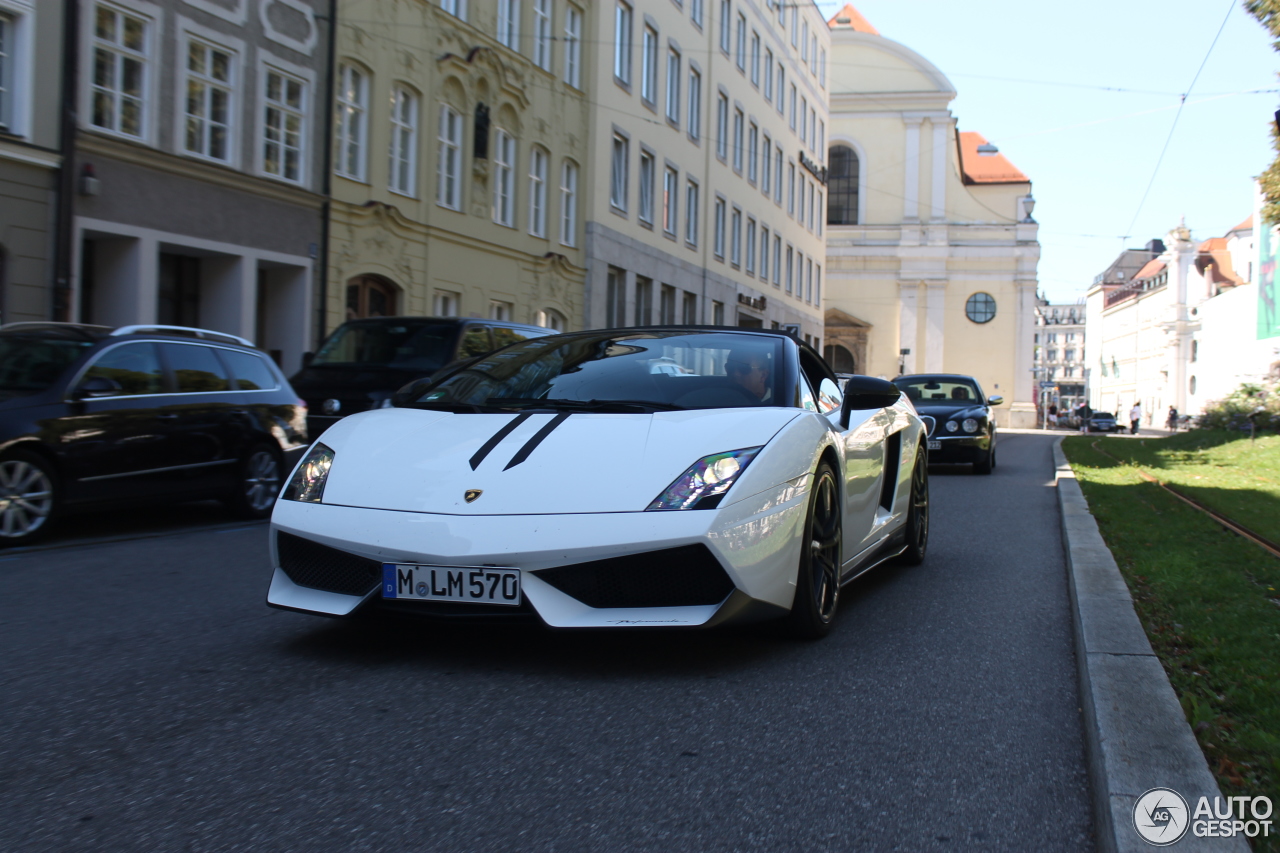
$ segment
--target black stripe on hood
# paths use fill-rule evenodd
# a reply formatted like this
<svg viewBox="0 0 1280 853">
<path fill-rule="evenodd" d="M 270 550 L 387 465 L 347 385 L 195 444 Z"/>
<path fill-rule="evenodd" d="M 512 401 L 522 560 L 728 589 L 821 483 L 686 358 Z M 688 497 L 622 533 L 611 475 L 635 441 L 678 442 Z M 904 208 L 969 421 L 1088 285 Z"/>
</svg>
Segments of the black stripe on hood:
<svg viewBox="0 0 1280 853">
<path fill-rule="evenodd" d="M 564 421 L 569 418 L 571 413 L 560 413 L 544 426 L 520 449 L 503 470 L 507 470 L 525 461 L 537 446 Z"/>
<path fill-rule="evenodd" d="M 475 470 L 492 450 L 504 439 L 533 414 L 527 412 L 518 415 L 511 421 L 505 425 L 486 442 L 469 460 L 470 467 Z"/>
</svg>

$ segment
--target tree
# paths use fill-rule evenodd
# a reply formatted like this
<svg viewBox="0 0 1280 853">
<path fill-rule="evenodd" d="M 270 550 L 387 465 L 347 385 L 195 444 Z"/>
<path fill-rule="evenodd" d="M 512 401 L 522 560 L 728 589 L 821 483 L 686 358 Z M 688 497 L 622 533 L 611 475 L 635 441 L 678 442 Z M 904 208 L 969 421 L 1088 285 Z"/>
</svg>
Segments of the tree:
<svg viewBox="0 0 1280 853">
<path fill-rule="evenodd" d="M 1280 133 L 1274 120 L 1271 126 L 1273 147 L 1277 152 L 1276 158 L 1259 178 L 1265 199 L 1263 210 L 1263 218 L 1269 224 L 1280 224 Z M 1273 36 L 1273 48 L 1280 52 L 1280 0 L 1244 0 L 1244 6 Z"/>
</svg>

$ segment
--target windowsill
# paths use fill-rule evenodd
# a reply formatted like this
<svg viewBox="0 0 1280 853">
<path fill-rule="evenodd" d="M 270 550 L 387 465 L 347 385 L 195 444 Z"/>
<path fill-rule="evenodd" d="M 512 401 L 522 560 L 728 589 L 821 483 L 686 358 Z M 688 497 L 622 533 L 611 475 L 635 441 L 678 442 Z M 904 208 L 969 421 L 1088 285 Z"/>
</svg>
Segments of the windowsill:
<svg viewBox="0 0 1280 853">
<path fill-rule="evenodd" d="M 654 230 L 654 225 L 653 221 L 647 221 L 643 219 L 638 219 L 638 224 L 642 227 L 648 230 Z"/>
<path fill-rule="evenodd" d="M 665 119 L 668 126 L 678 131 L 680 130 L 680 124 L 678 119 L 673 119 L 671 116 L 667 115 Z"/>
<path fill-rule="evenodd" d="M 624 219 L 629 220 L 629 214 L 625 209 L 614 206 L 611 202 L 610 209 L 611 213 Z"/>
<path fill-rule="evenodd" d="M 632 84 L 614 75 L 613 77 L 613 81 L 615 85 L 624 90 L 630 95 L 632 92 Z"/>
<path fill-rule="evenodd" d="M 690 143 L 700 147 L 701 138 L 691 133 L 687 133 L 686 136 L 687 139 Z"/>
<path fill-rule="evenodd" d="M 450 212 L 463 213 L 462 207 L 456 207 L 446 204 L 437 201 L 436 206 L 439 208 Z"/>
<path fill-rule="evenodd" d="M 676 233 L 663 230 L 663 236 L 667 239 L 677 243 L 678 239 Z"/>
<path fill-rule="evenodd" d="M 407 198 L 416 201 L 420 199 L 411 193 L 392 188 L 388 188 L 388 192 L 403 198 Z"/>
<path fill-rule="evenodd" d="M 654 114 L 658 114 L 658 109 L 656 101 L 647 99 L 642 96 L 641 101 L 642 105 Z"/>
</svg>

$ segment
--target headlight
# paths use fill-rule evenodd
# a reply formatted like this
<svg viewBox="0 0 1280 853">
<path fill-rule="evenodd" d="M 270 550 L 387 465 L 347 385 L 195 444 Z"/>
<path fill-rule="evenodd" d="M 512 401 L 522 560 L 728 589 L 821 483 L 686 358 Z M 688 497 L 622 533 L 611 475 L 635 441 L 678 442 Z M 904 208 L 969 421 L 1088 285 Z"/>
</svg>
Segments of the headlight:
<svg viewBox="0 0 1280 853">
<path fill-rule="evenodd" d="M 666 488 L 645 510 L 713 509 L 762 447 L 754 447 L 705 456 L 696 462 Z"/>
<path fill-rule="evenodd" d="M 966 418 L 962 423 L 963 430 L 967 433 L 975 433 L 978 429 L 978 421 L 972 418 Z"/>
<path fill-rule="evenodd" d="M 947 431 L 953 433 L 957 431 L 958 425 L 956 421 L 952 420 L 946 423 L 945 427 Z"/>
<path fill-rule="evenodd" d="M 283 495 L 286 500 L 321 503 L 325 484 L 335 455 L 333 450 L 318 442 L 308 453 L 292 477 Z"/>
</svg>

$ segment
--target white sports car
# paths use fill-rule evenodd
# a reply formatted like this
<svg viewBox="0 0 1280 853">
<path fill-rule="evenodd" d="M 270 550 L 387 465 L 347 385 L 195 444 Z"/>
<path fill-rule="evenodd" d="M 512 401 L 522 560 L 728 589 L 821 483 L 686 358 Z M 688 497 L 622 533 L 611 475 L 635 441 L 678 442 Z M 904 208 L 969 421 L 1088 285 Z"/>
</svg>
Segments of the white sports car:
<svg viewBox="0 0 1280 853">
<path fill-rule="evenodd" d="M 925 432 L 907 397 L 885 380 L 853 376 L 842 392 L 830 368 L 811 347 L 779 332 L 700 327 L 653 327 L 579 332 L 523 341 L 398 392 L 393 406 L 348 417 L 331 427 L 298 465 L 274 510 L 270 540 L 274 571 L 267 602 L 276 607 L 333 616 L 393 610 L 444 618 L 533 618 L 553 627 L 694 626 L 783 618 L 797 636 L 816 638 L 828 633 L 843 583 L 886 559 L 923 560 L 929 534 Z"/>
</svg>

